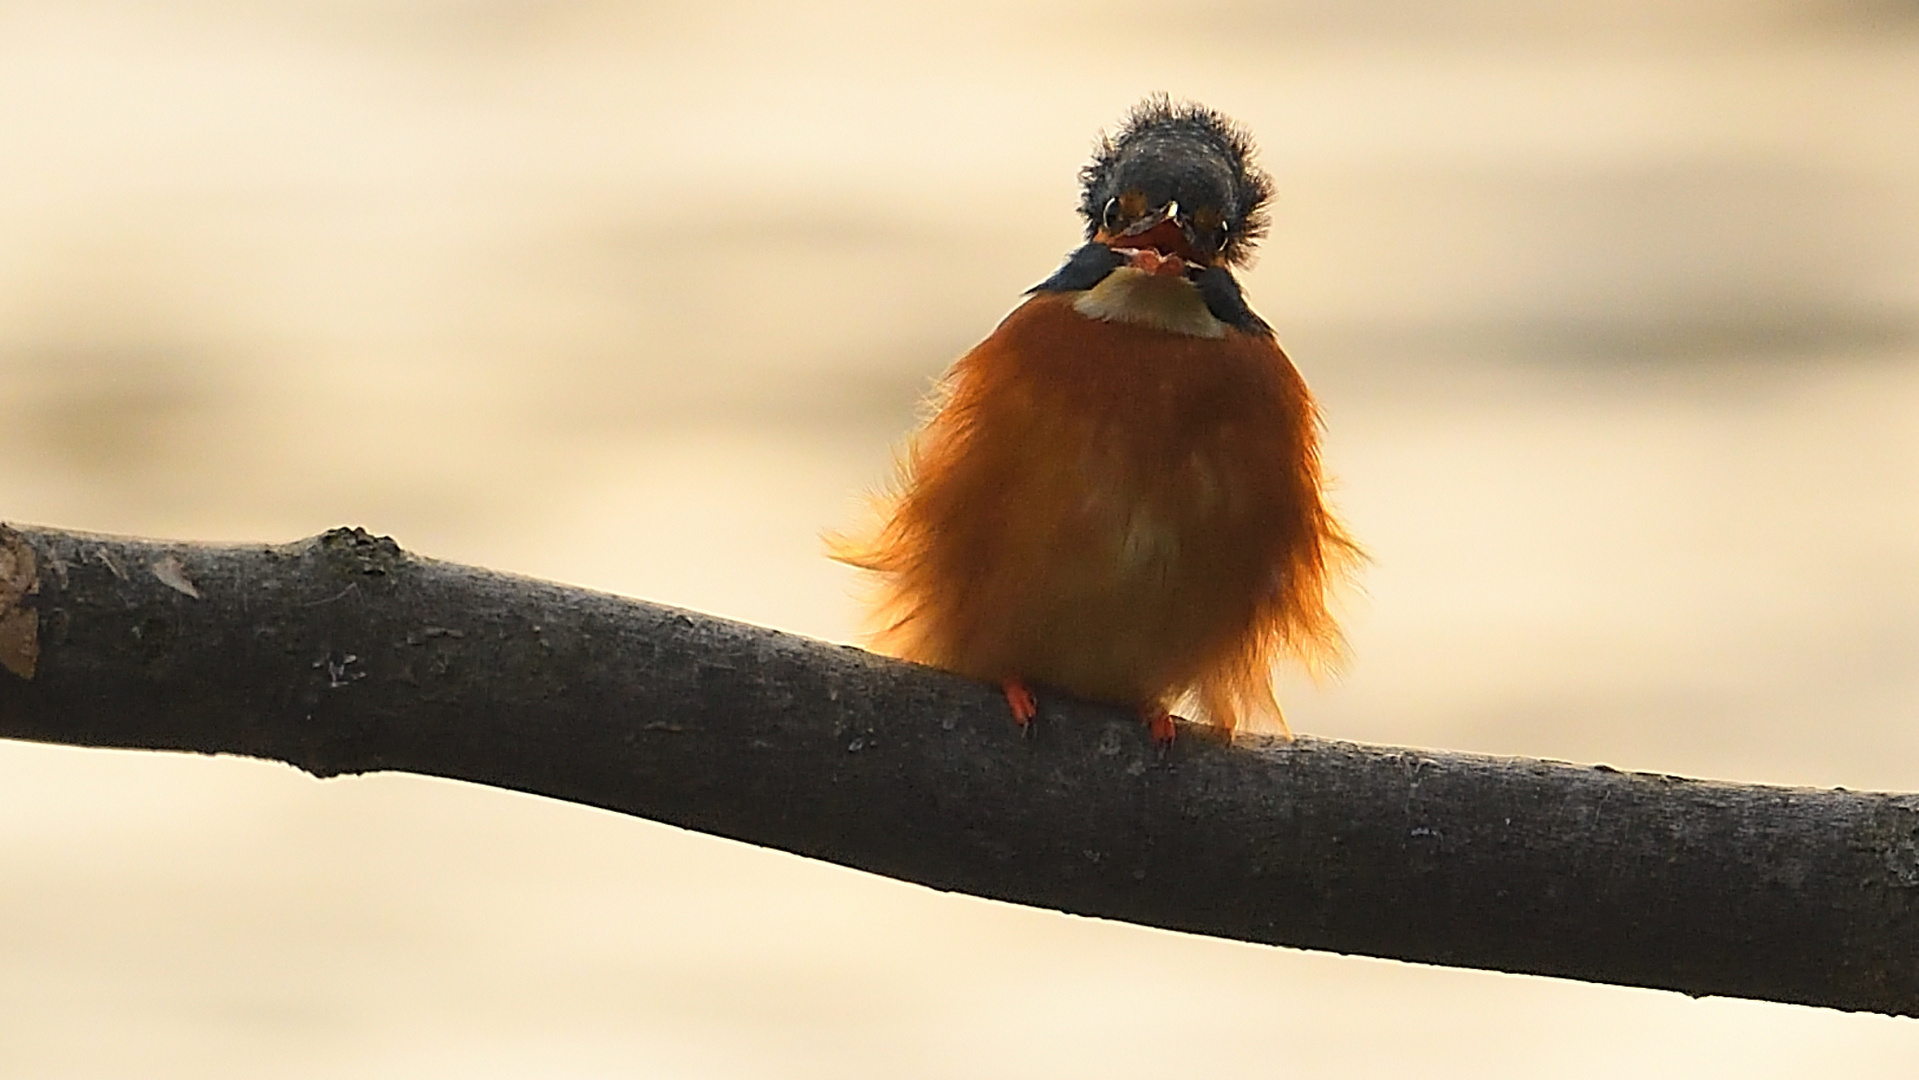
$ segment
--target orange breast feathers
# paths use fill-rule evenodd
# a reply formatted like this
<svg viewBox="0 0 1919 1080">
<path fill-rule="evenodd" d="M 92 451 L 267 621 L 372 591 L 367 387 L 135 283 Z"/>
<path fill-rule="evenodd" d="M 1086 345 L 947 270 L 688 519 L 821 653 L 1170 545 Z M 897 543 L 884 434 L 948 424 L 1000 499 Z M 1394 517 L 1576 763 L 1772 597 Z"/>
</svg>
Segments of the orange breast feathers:
<svg viewBox="0 0 1919 1080">
<path fill-rule="evenodd" d="M 1269 334 L 1232 329 L 1210 338 L 1081 315 L 1071 293 L 1041 293 L 1028 300 L 948 372 L 935 413 L 907 450 L 895 491 L 880 502 L 879 522 L 865 538 L 834 540 L 834 557 L 877 575 L 873 643 L 881 651 L 993 682 L 1028 682 L 1160 714 L 1186 699 L 1209 722 L 1230 732 L 1243 721 L 1264 719 L 1286 731 L 1270 682 L 1274 663 L 1287 655 L 1312 664 L 1335 658 L 1340 638 L 1327 608 L 1326 589 L 1354 549 L 1322 500 L 1316 412 L 1304 382 Z"/>
</svg>

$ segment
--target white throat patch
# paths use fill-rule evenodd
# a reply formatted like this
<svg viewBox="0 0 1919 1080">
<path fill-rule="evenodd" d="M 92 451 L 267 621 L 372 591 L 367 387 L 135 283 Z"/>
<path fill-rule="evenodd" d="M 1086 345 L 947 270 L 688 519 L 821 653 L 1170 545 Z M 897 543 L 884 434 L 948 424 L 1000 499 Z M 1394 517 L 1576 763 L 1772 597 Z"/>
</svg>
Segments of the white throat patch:
<svg viewBox="0 0 1919 1080">
<path fill-rule="evenodd" d="M 1075 298 L 1072 305 L 1075 311 L 1087 317 L 1109 321 L 1133 323 L 1200 338 L 1220 338 L 1225 336 L 1227 326 L 1211 313 L 1195 285 L 1181 277 L 1152 273 L 1133 267 L 1121 267 L 1114 270 L 1096 285 Z"/>
</svg>

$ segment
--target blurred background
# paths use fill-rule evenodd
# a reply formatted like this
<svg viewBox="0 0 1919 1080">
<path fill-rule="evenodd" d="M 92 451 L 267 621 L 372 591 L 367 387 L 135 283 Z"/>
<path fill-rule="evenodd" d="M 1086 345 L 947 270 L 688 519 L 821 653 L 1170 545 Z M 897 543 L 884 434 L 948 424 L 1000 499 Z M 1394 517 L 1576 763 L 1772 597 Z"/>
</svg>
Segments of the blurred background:
<svg viewBox="0 0 1919 1080">
<path fill-rule="evenodd" d="M 1376 560 L 1347 606 L 1354 660 L 1337 684 L 1285 686 L 1293 726 L 1315 734 L 1756 781 L 1919 791 L 1919 5 L 1909 0 L 1617 0 L 1608 4 L 1355 0 L 910 4 L 479 0 L 0 0 L 0 519 L 175 538 L 282 541 L 357 523 L 429 554 L 671 603 L 840 641 L 855 634 L 850 574 L 821 558 L 817 532 L 853 516 L 933 378 L 1078 243 L 1074 178 L 1096 132 L 1155 89 L 1213 104 L 1256 132 L 1280 193 L 1264 260 L 1243 280 L 1323 399 L 1337 500 Z M 1919 1026 L 1906 1021 L 1225 944 L 946 895 L 574 806 L 405 775 L 320 781 L 262 762 L 0 744 L 0 1071 L 10 1077 L 1604 1077 L 1898 1075 L 1919 1066 Z"/>
</svg>

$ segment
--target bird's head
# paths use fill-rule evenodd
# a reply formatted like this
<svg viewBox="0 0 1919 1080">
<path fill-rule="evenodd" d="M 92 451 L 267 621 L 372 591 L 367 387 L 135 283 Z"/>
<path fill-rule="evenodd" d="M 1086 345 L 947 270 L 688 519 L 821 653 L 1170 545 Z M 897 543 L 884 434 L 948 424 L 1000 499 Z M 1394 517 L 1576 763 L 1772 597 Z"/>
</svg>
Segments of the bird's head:
<svg viewBox="0 0 1919 1080">
<path fill-rule="evenodd" d="M 1223 115 L 1194 103 L 1174 103 L 1162 94 L 1144 100 L 1129 113 L 1116 134 L 1101 137 L 1093 159 L 1080 173 L 1087 240 L 1101 243 L 1126 256 L 1129 264 L 1150 272 L 1183 274 L 1190 268 L 1243 266 L 1269 224 L 1263 208 L 1271 193 L 1271 179 L 1253 164 L 1252 139 Z"/>
</svg>

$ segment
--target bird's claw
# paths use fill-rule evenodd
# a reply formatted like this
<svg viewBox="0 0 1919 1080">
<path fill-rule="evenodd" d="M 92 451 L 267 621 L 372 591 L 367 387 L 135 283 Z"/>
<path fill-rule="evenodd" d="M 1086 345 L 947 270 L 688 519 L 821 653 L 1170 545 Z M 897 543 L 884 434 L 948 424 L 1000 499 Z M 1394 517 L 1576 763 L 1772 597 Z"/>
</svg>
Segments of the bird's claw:
<svg viewBox="0 0 1919 1080">
<path fill-rule="evenodd" d="M 1152 741 L 1163 754 L 1175 741 L 1177 730 L 1173 717 L 1168 710 L 1161 708 L 1152 708 L 1143 711 L 1143 717 L 1147 724 Z"/>
<path fill-rule="evenodd" d="M 1002 680 L 1002 689 L 1012 715 L 1021 730 L 1022 735 L 1030 735 L 1032 729 L 1031 722 L 1037 715 L 1037 702 L 1031 690 L 1022 681 L 1015 679 Z"/>
</svg>

